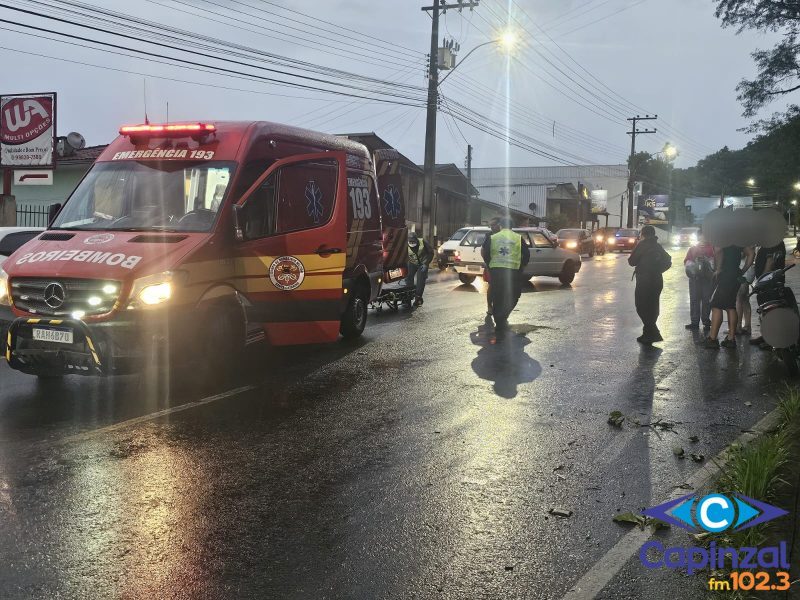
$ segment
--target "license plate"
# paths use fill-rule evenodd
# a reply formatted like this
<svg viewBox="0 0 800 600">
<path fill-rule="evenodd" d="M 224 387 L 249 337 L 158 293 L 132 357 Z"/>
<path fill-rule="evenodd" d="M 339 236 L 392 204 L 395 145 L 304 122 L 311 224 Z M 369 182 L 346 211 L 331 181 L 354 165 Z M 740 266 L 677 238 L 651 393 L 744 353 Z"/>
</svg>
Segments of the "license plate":
<svg viewBox="0 0 800 600">
<path fill-rule="evenodd" d="M 391 279 L 395 279 L 401 277 L 403 273 L 402 269 L 393 269 L 389 271 L 389 276 Z"/>
<path fill-rule="evenodd" d="M 479 265 L 468 265 L 468 271 L 482 272 L 482 267 Z"/>
<path fill-rule="evenodd" d="M 33 328 L 33 336 L 34 340 L 67 344 L 73 344 L 73 331 L 69 329 L 55 329 Z"/>
</svg>

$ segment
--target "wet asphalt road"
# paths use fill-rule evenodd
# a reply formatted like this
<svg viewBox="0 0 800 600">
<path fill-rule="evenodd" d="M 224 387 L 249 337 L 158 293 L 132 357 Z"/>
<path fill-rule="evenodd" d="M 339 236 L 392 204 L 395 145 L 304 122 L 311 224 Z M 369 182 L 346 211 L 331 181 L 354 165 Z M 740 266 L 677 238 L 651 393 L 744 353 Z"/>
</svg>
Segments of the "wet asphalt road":
<svg viewBox="0 0 800 600">
<path fill-rule="evenodd" d="M 618 511 L 637 510 L 660 502 L 700 466 L 672 455 L 674 444 L 711 457 L 775 406 L 774 392 L 785 382 L 781 363 L 741 341 L 738 351 L 709 351 L 694 345 L 699 336 L 683 330 L 688 317 L 686 280 L 676 251 L 674 268 L 667 273 L 660 325 L 666 341 L 651 349 L 640 348 L 627 254 L 588 258 L 571 288 L 543 278 L 526 291 L 510 320 L 518 334 L 499 344 L 490 344 L 481 282 L 465 287 L 448 276 L 430 284 L 423 309 L 372 315 L 365 337 L 357 343 L 253 353 L 247 372 L 227 389 L 251 384 L 253 389 L 207 398 L 215 392 L 172 391 L 141 376 L 104 380 L 73 378 L 46 386 L 0 365 L 0 598 L 559 598 L 628 530 L 610 520 Z M 660 583 L 633 562 L 607 587 L 604 598 L 695 598 L 695 585 L 679 577 Z M 613 409 L 645 424 L 659 420 L 674 424 L 674 433 L 628 423 L 618 430 L 605 422 Z M 564 520 L 547 514 L 558 506 L 574 513 Z"/>
</svg>

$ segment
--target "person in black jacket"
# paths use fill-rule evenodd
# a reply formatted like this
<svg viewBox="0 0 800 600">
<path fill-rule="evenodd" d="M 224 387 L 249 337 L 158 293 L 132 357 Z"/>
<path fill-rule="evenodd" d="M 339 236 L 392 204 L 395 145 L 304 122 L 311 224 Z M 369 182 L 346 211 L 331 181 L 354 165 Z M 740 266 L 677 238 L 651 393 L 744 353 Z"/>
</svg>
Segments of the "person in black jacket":
<svg viewBox="0 0 800 600">
<path fill-rule="evenodd" d="M 415 286 L 415 295 L 414 306 L 419 308 L 423 303 L 423 296 L 426 284 L 428 274 L 429 266 L 433 259 L 434 254 L 430 244 L 426 241 L 419 238 L 415 232 L 408 232 L 408 271 L 406 281 L 406 286 Z"/>
<path fill-rule="evenodd" d="M 653 227 L 646 224 L 641 231 L 641 240 L 628 259 L 629 265 L 635 267 L 634 275 L 636 279 L 635 296 L 635 304 L 637 312 L 643 324 L 643 334 L 637 338 L 637 342 L 648 345 L 664 340 L 657 326 L 657 321 L 660 310 L 660 295 L 663 288 L 663 273 L 671 267 L 671 258 L 659 243 Z"/>
</svg>

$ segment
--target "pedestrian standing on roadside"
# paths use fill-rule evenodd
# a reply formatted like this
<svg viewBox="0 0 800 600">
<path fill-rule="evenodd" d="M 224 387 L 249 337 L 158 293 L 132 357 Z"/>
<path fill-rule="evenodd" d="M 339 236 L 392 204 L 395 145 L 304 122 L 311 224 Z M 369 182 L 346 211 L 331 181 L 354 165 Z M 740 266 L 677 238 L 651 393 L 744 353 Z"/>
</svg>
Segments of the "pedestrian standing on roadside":
<svg viewBox="0 0 800 600">
<path fill-rule="evenodd" d="M 690 247 L 684 260 L 684 264 L 689 281 L 690 311 L 690 323 L 684 327 L 688 330 L 698 330 L 702 321 L 704 330 L 709 329 L 711 324 L 710 317 L 710 300 L 713 289 L 714 257 L 715 255 L 713 246 L 706 241 L 701 229 L 698 233 L 698 243 L 694 246 Z"/>
<path fill-rule="evenodd" d="M 704 343 L 706 348 L 717 349 L 721 346 L 728 348 L 736 348 L 735 334 L 738 317 L 736 309 L 736 300 L 738 291 L 743 280 L 740 266 L 743 255 L 745 259 L 742 267 L 746 271 L 754 261 L 754 254 L 752 248 L 744 248 L 737 246 L 730 246 L 715 249 L 715 271 L 714 275 L 715 287 L 710 304 L 712 309 L 711 330 Z M 726 339 L 720 344 L 718 336 L 724 316 L 723 312 L 727 314 L 729 330 Z"/>
<path fill-rule="evenodd" d="M 786 246 L 782 240 L 778 245 L 770 247 L 759 247 L 754 263 L 754 280 L 771 271 L 785 268 L 786 254 Z M 771 347 L 764 342 L 763 338 L 760 334 L 758 337 L 750 340 L 751 344 L 760 346 L 764 349 L 768 349 Z"/>
<path fill-rule="evenodd" d="M 654 227 L 646 224 L 641 231 L 641 240 L 628 259 L 629 265 L 636 267 L 633 275 L 636 279 L 635 294 L 635 304 L 637 312 L 643 324 L 643 334 L 636 339 L 639 343 L 647 345 L 664 340 L 657 326 L 657 321 L 660 310 L 660 295 L 663 288 L 663 273 L 671 267 L 671 257 L 658 242 Z"/>
<path fill-rule="evenodd" d="M 523 243 L 521 236 L 511 230 L 511 220 L 506 217 L 500 219 L 499 224 L 501 230 L 491 235 L 487 235 L 482 248 L 481 254 L 489 269 L 491 283 L 490 290 L 495 329 L 498 336 L 504 335 L 508 329 L 508 318 L 511 312 L 516 305 L 521 294 L 521 272 L 530 260 L 530 253 L 527 244 Z"/>
<path fill-rule="evenodd" d="M 429 243 L 424 240 L 420 240 L 415 232 L 409 232 L 408 237 L 408 273 L 406 281 L 406 285 L 411 286 L 415 286 L 415 295 L 414 306 L 417 307 L 423 305 L 423 295 L 425 287 L 430 263 L 433 259 L 433 252 Z"/>
<path fill-rule="evenodd" d="M 754 279 L 754 274 L 755 268 L 753 263 L 747 270 L 743 269 L 745 260 L 743 257 L 740 267 L 742 270 L 742 282 L 737 293 L 736 307 L 737 313 L 737 320 L 736 334 L 751 336 L 751 327 L 752 309 L 749 296 L 750 286 Z M 749 251 L 755 253 L 754 247 L 750 247 Z M 745 253 L 749 250 L 745 247 Z"/>
<path fill-rule="evenodd" d="M 488 264 L 484 270 L 484 281 L 486 282 L 487 292 L 487 316 L 492 316 L 493 312 L 492 306 L 491 287 L 491 278 L 488 269 Z M 486 235 L 489 236 L 498 233 L 501 229 L 498 217 L 494 217 L 489 222 L 490 232 Z"/>
</svg>

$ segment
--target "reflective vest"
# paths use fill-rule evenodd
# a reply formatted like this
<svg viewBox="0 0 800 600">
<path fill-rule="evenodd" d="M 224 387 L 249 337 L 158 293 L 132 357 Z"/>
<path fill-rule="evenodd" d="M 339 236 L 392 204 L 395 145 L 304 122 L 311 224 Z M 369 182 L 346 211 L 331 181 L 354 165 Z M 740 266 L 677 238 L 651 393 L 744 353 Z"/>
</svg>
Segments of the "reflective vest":
<svg viewBox="0 0 800 600">
<path fill-rule="evenodd" d="M 416 250 L 409 244 L 408 253 L 409 260 L 411 264 L 418 265 L 424 264 L 427 257 L 425 246 L 425 242 L 423 240 L 419 240 L 419 244 Z"/>
<path fill-rule="evenodd" d="M 522 239 L 520 235 L 508 229 L 504 229 L 499 232 L 491 236 L 491 249 L 489 268 L 503 268 L 519 270 L 521 263 L 522 254 L 521 249 Z"/>
</svg>

